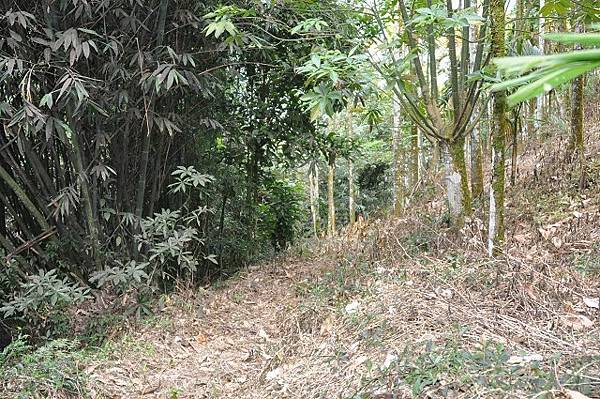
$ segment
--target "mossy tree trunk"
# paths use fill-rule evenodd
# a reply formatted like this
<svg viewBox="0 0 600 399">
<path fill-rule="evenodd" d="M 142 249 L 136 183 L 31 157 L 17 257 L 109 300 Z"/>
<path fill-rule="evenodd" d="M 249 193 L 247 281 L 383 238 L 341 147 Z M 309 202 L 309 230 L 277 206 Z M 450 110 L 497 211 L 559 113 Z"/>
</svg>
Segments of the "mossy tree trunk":
<svg viewBox="0 0 600 399">
<path fill-rule="evenodd" d="M 467 165 L 465 161 L 465 135 L 460 135 L 449 143 L 450 154 L 452 161 L 452 166 L 454 173 L 458 173 L 459 177 L 459 182 L 462 199 L 462 208 L 461 213 L 465 216 L 471 215 L 473 208 L 471 197 L 471 191 L 469 188 L 469 178 L 467 174 Z"/>
<path fill-rule="evenodd" d="M 490 187 L 490 202 L 488 236 L 488 251 L 490 256 L 502 253 L 505 235 L 504 216 L 505 184 L 505 154 L 507 123 L 506 112 L 506 91 L 494 92 L 492 131 L 492 179 Z M 491 49 L 493 57 L 501 57 L 505 55 L 505 39 L 504 35 L 505 15 L 505 0 L 490 0 L 491 34 L 492 40 Z"/>
</svg>

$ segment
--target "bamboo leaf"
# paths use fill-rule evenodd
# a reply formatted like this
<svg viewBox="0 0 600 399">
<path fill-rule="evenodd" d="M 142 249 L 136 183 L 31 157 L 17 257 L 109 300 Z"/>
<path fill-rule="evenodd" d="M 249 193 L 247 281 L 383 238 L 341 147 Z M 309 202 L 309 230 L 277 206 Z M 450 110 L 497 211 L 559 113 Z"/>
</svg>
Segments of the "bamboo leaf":
<svg viewBox="0 0 600 399">
<path fill-rule="evenodd" d="M 578 44 L 594 46 L 600 46 L 600 33 L 551 33 L 543 36 L 548 40 L 558 42 L 564 44 Z"/>
<path fill-rule="evenodd" d="M 560 68 L 538 80 L 522 87 L 513 94 L 508 97 L 508 105 L 513 106 L 519 103 L 539 95 L 573 79 L 578 76 L 596 68 L 600 65 L 600 61 L 589 63 L 585 63 L 578 65 L 568 65 L 562 68 Z"/>
</svg>

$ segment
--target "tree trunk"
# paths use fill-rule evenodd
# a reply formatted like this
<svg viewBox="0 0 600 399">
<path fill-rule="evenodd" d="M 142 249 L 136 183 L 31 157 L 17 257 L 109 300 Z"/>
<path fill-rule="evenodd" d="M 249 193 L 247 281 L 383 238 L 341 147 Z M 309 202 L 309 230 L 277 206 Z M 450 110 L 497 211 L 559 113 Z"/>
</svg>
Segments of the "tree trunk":
<svg viewBox="0 0 600 399">
<path fill-rule="evenodd" d="M 461 187 L 461 175 L 455 168 L 452 158 L 449 144 L 445 141 L 442 141 L 440 150 L 444 165 L 445 175 L 446 192 L 449 212 L 454 224 L 462 219 L 463 211 L 463 199 Z"/>
<path fill-rule="evenodd" d="M 480 199 L 483 193 L 484 186 L 483 177 L 483 160 L 481 143 L 480 132 L 476 126 L 471 132 L 470 142 L 471 160 L 471 188 L 473 199 Z"/>
<path fill-rule="evenodd" d="M 143 217 L 144 201 L 146 189 L 147 173 L 151 139 L 151 125 L 148 118 L 153 114 L 155 106 L 155 100 L 153 97 L 148 105 L 145 100 L 144 102 L 146 107 L 145 113 L 146 125 L 147 131 L 143 138 L 142 149 L 142 157 L 140 165 L 138 186 L 137 188 L 135 213 L 138 218 Z M 161 46 L 163 41 L 167 13 L 169 0 L 161 0 L 159 8 L 159 16 L 157 26 L 156 46 Z"/>
<path fill-rule="evenodd" d="M 452 174 L 446 176 L 452 176 L 452 178 L 458 186 L 461 193 L 460 197 L 461 201 L 461 210 L 460 212 L 461 216 L 469 216 L 472 211 L 472 204 L 471 193 L 469 188 L 467 170 L 465 160 L 465 138 L 461 135 L 449 143 L 449 153 L 451 158 L 452 168 Z"/>
<path fill-rule="evenodd" d="M 99 232 L 97 222 L 98 221 L 94 218 L 93 205 L 90 188 L 88 183 L 88 179 L 83 159 L 83 149 L 79 142 L 80 129 L 75 128 L 72 135 L 72 140 L 74 160 L 73 164 L 76 172 L 77 180 L 81 189 L 83 200 L 84 211 L 87 228 L 92 247 L 94 263 L 97 271 L 102 270 L 102 265 L 100 253 Z"/>
<path fill-rule="evenodd" d="M 586 187 L 586 168 L 583 125 L 584 127 L 584 107 L 583 96 L 585 76 L 580 76 L 573 80 L 572 85 L 571 114 L 571 149 L 577 156 L 579 171 L 580 175 L 579 180 L 579 188 L 582 189 Z M 584 31 L 581 19 L 578 19 L 575 23 L 575 30 L 578 34 Z M 575 50 L 582 50 L 581 45 L 577 44 Z"/>
<path fill-rule="evenodd" d="M 320 231 L 321 227 L 320 210 L 319 179 L 319 172 L 316 160 L 311 166 L 309 172 L 309 188 L 310 206 L 313 225 L 313 231 L 315 238 L 319 238 Z"/>
<path fill-rule="evenodd" d="M 355 193 L 354 174 L 353 162 L 350 158 L 348 161 L 348 178 L 349 196 L 349 200 L 348 204 L 349 208 L 349 223 L 351 226 L 355 223 L 356 219 Z"/>
<path fill-rule="evenodd" d="M 417 185 L 419 184 L 421 167 L 420 162 L 421 157 L 420 152 L 421 151 L 420 144 L 421 139 L 418 127 L 414 124 L 411 128 L 411 190 L 415 190 Z"/>
<path fill-rule="evenodd" d="M 46 231 L 50 229 L 49 225 L 42 213 L 34 204 L 27 195 L 25 191 L 21 187 L 4 168 L 0 164 L 0 177 L 19 199 L 19 200 L 25 207 L 36 221 L 42 230 L 42 231 Z"/>
<path fill-rule="evenodd" d="M 350 156 L 348 159 L 348 201 L 349 221 L 350 227 L 354 224 L 356 220 L 355 190 L 354 175 L 354 168 L 353 161 Z M 347 136 L 352 139 L 353 133 L 353 121 L 349 106 L 346 112 L 346 122 Z"/>
<path fill-rule="evenodd" d="M 537 97 L 536 102 L 535 130 L 538 131 L 541 125 L 544 115 L 543 109 L 544 107 L 544 99 L 545 95 L 543 94 Z M 542 14 L 540 12 L 539 23 L 538 48 L 540 56 L 544 54 L 545 39 L 543 38 L 545 25 L 545 20 Z M 545 0 L 540 0 L 540 9 L 544 6 Z"/>
<path fill-rule="evenodd" d="M 506 115 L 506 91 L 494 92 L 492 146 L 492 179 L 490 187 L 490 203 L 488 237 L 488 252 L 490 256 L 502 253 L 505 233 L 504 228 L 504 206 L 505 184 L 505 152 L 507 120 Z M 505 14 L 504 8 L 506 0 L 492 0 L 490 4 L 491 12 L 491 30 L 492 40 L 491 49 L 493 57 L 501 57 L 505 55 L 505 40 L 504 36 Z"/>
<path fill-rule="evenodd" d="M 401 140 L 401 120 L 400 107 L 395 101 L 393 104 L 392 117 L 392 140 L 393 162 L 393 207 L 395 216 L 399 216 L 402 212 L 404 200 L 404 187 L 402 167 L 403 158 Z"/>
<path fill-rule="evenodd" d="M 332 152 L 330 152 L 328 158 L 328 178 L 327 183 L 328 205 L 328 236 L 332 237 L 336 234 L 335 217 L 334 187 L 335 169 L 335 154 Z"/>
</svg>

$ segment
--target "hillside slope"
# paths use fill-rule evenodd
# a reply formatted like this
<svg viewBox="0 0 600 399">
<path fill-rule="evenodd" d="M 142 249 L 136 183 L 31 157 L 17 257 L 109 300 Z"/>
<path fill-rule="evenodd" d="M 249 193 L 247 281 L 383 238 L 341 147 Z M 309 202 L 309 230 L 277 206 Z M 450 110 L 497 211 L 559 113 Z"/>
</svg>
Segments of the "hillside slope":
<svg viewBox="0 0 600 399">
<path fill-rule="evenodd" d="M 458 236 L 435 223 L 436 204 L 423 203 L 419 218 L 409 216 L 390 222 L 376 222 L 331 241 L 299 247 L 284 257 L 242 273 L 218 287 L 171 296 L 151 323 L 135 328 L 107 345 L 104 356 L 86 369 L 97 397 L 162 398 L 422 398 L 565 397 L 600 397 L 600 317 L 597 300 L 600 295 L 600 223 L 597 172 L 600 168 L 599 130 L 595 126 L 588 129 L 589 186 L 582 194 L 576 190 L 577 177 L 569 166 L 562 167 L 566 147 L 541 142 L 526 149 L 519 159 L 519 184 L 509 189 L 507 257 L 495 261 L 484 256 L 483 222 L 475 216 Z M 551 132 L 556 139 L 565 139 L 562 132 Z M 598 117 L 597 112 L 589 112 L 590 121 Z"/>
<path fill-rule="evenodd" d="M 543 141 L 524 150 L 519 159 L 519 181 L 507 194 L 507 256 L 492 260 L 485 255 L 483 215 L 475 215 L 458 234 L 446 228 L 440 216 L 441 201 L 413 204 L 415 211 L 392 221 L 374 221 L 341 234 L 337 239 L 305 243 L 266 264 L 255 266 L 228 280 L 203 289 L 182 289 L 164 298 L 152 317 L 129 324 L 107 317 L 101 327 L 110 333 L 101 347 L 89 349 L 83 359 L 73 355 L 68 360 L 84 372 L 75 383 L 62 375 L 47 391 L 51 397 L 134 398 L 275 398 L 288 399 L 339 398 L 343 399 L 442 398 L 600 398 L 600 187 L 597 177 L 600 166 L 600 132 L 595 126 L 588 130 L 589 187 L 579 193 L 574 169 L 564 165 L 565 149 Z M 1 398 L 15 398 L 21 372 L 17 369 L 13 385 L 7 378 Z M 61 369 L 53 359 L 48 369 Z M 589 112 L 589 119 L 597 121 L 597 112 Z M 565 133 L 552 132 L 555 140 Z"/>
</svg>

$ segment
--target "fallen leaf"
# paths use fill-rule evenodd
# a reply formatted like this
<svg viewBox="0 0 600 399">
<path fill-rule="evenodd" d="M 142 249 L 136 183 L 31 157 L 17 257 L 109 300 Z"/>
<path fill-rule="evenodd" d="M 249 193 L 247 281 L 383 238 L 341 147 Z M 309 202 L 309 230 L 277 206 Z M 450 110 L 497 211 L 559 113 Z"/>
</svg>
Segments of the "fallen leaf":
<svg viewBox="0 0 600 399">
<path fill-rule="evenodd" d="M 281 369 L 279 368 L 277 368 L 272 370 L 267 373 L 265 379 L 268 381 L 270 381 L 276 378 L 281 374 Z"/>
<path fill-rule="evenodd" d="M 543 359 L 542 355 L 536 354 L 528 354 L 530 355 L 517 356 L 515 355 L 510 357 L 507 362 L 510 364 L 520 364 L 529 363 L 535 361 L 542 361 Z"/>
<path fill-rule="evenodd" d="M 564 389 L 564 393 L 568 396 L 569 399 L 591 399 L 591 398 L 579 392 L 567 389 Z"/>
<path fill-rule="evenodd" d="M 358 301 L 356 300 L 353 301 L 345 306 L 345 309 L 346 313 L 351 314 L 356 313 L 358 309 L 359 305 Z"/>
<path fill-rule="evenodd" d="M 398 358 L 397 356 L 391 353 L 387 353 L 386 357 L 383 364 L 383 368 L 386 369 L 390 367 Z"/>
<path fill-rule="evenodd" d="M 563 245 L 563 240 L 559 237 L 553 236 L 551 242 L 552 240 L 552 244 L 558 249 Z"/>
<path fill-rule="evenodd" d="M 258 333 L 259 337 L 263 338 L 266 341 L 270 340 L 269 339 L 269 337 L 265 330 L 261 328 Z"/>
<path fill-rule="evenodd" d="M 585 304 L 587 306 L 591 308 L 600 309 L 600 297 L 593 298 L 589 297 L 585 297 L 584 296 L 583 301 Z"/>
<path fill-rule="evenodd" d="M 353 361 L 353 365 L 356 367 L 360 365 L 368 360 L 368 357 L 363 355 L 358 357 Z"/>
<path fill-rule="evenodd" d="M 590 319 L 582 315 L 571 314 L 562 317 L 561 320 L 563 324 L 576 330 L 580 330 L 591 327 L 593 323 Z"/>
<path fill-rule="evenodd" d="M 207 342 L 208 341 L 208 337 L 206 335 L 202 334 L 197 334 L 199 335 L 195 336 L 195 341 L 199 344 L 203 344 Z"/>
<path fill-rule="evenodd" d="M 528 285 L 525 285 L 524 289 L 526 293 L 531 299 L 536 300 L 538 299 L 534 289 L 532 285 L 530 284 L 526 284 Z"/>
<path fill-rule="evenodd" d="M 538 230 L 544 239 L 547 240 L 549 239 L 552 233 L 550 230 L 546 230 L 546 229 L 540 227 Z"/>
<path fill-rule="evenodd" d="M 334 327 L 334 320 L 332 315 L 329 315 L 323 322 L 320 329 L 320 334 L 322 335 L 331 333 Z"/>
<path fill-rule="evenodd" d="M 530 240 L 529 236 L 530 236 L 529 232 L 528 234 L 518 234 L 514 235 L 514 239 L 518 242 L 522 244 L 527 244 Z"/>
</svg>

